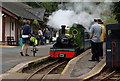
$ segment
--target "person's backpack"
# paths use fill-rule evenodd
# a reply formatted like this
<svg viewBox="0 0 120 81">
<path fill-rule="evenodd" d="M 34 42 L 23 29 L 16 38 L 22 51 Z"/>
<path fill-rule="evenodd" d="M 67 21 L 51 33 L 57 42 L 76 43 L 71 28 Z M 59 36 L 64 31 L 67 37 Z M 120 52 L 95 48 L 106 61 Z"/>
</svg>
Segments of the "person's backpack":
<svg viewBox="0 0 120 81">
<path fill-rule="evenodd" d="M 38 40 L 34 37 L 32 36 L 31 35 L 30 40 L 33 44 L 34 45 L 36 46 L 38 44 Z"/>
</svg>

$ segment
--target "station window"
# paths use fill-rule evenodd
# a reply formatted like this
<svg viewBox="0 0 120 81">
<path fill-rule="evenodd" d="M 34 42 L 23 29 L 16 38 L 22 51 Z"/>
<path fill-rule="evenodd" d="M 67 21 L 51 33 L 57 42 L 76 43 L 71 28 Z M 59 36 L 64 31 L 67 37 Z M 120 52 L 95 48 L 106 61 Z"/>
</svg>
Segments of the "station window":
<svg viewBox="0 0 120 81">
<path fill-rule="evenodd" d="M 12 22 L 12 32 L 14 29 L 14 22 Z"/>
</svg>

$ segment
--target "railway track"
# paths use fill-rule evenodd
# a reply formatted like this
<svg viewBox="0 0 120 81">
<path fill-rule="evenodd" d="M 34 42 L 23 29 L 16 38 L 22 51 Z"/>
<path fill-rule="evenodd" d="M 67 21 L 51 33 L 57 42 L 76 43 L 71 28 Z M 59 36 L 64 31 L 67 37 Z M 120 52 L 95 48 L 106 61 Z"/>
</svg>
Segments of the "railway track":
<svg viewBox="0 0 120 81">
<path fill-rule="evenodd" d="M 114 71 L 108 74 L 101 79 L 101 81 L 120 81 L 120 73 L 118 73 L 115 69 Z"/>
<path fill-rule="evenodd" d="M 29 81 L 35 74 L 43 74 L 42 78 L 40 78 L 40 81 L 44 81 L 45 77 L 52 72 L 57 68 L 63 64 L 68 62 L 67 61 L 59 62 L 59 60 L 56 60 L 50 63 L 45 65 L 37 70 L 28 77 L 27 77 L 25 81 Z"/>
<path fill-rule="evenodd" d="M 99 75 L 95 75 L 95 76 L 91 77 L 91 79 L 89 79 L 89 81 L 120 81 L 120 72 L 117 71 L 117 70 L 112 70 L 112 71 L 110 71 L 111 69 L 107 69 L 106 71 L 102 72 Z M 108 72 L 109 71 L 109 72 Z"/>
</svg>

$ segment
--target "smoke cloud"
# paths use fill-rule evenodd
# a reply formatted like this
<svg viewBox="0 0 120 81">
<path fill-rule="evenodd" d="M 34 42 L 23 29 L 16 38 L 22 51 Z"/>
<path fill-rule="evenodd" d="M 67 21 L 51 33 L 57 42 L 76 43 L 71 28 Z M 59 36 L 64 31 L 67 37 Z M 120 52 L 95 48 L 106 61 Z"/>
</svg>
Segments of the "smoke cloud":
<svg viewBox="0 0 120 81">
<path fill-rule="evenodd" d="M 82 24 L 88 31 L 94 18 L 101 18 L 104 22 L 107 18 L 108 17 L 104 14 L 109 11 L 110 11 L 110 7 L 111 3 L 107 3 L 101 2 L 97 3 L 93 2 L 78 2 L 76 3 L 68 3 L 60 5 L 60 8 L 62 8 L 57 11 L 53 12 L 51 16 L 49 16 L 49 20 L 47 24 L 48 25 L 57 30 L 61 28 L 61 25 L 66 25 L 71 27 L 74 23 L 78 24 Z"/>
</svg>

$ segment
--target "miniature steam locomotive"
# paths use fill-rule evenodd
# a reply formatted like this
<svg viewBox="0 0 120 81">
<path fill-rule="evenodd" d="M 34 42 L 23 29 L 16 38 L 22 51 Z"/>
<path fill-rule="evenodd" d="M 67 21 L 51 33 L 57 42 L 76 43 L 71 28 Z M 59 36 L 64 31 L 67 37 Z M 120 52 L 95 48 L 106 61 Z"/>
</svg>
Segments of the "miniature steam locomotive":
<svg viewBox="0 0 120 81">
<path fill-rule="evenodd" d="M 73 26 L 68 28 L 67 29 L 65 25 L 60 26 L 63 28 L 59 30 L 59 38 L 58 36 L 55 44 L 54 44 L 52 48 L 50 48 L 50 56 L 53 58 L 72 58 L 77 55 L 78 55 L 81 50 L 84 50 L 90 47 L 89 33 L 87 32 L 86 31 L 86 30 L 82 25 L 78 24 L 73 24 Z"/>
</svg>

